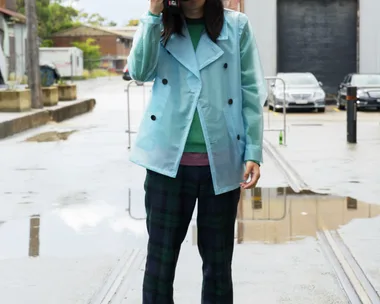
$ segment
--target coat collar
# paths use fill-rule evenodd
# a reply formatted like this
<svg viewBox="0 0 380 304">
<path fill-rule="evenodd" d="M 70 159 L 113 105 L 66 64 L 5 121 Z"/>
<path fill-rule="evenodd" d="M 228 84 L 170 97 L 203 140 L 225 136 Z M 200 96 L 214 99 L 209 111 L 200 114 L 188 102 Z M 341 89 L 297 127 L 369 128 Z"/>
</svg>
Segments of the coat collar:
<svg viewBox="0 0 380 304">
<path fill-rule="evenodd" d="M 216 44 L 208 37 L 207 33 L 203 33 L 200 39 L 196 52 L 194 50 L 190 35 L 186 23 L 183 30 L 183 36 L 175 34 L 174 33 L 167 43 L 166 48 L 171 54 L 178 61 L 196 76 L 200 79 L 200 70 L 201 70 L 215 61 L 225 53 L 218 44 L 219 41 L 228 40 L 228 27 L 226 19 L 225 19 L 221 33 L 217 40 Z"/>
</svg>

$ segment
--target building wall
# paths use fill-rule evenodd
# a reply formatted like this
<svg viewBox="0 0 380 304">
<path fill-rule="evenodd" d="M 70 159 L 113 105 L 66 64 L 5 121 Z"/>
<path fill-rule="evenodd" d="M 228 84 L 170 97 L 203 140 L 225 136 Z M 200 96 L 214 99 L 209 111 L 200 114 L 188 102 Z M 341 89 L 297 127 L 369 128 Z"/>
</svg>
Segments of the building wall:
<svg viewBox="0 0 380 304">
<path fill-rule="evenodd" d="M 252 24 L 255 34 L 262 61 L 265 76 L 274 76 L 277 72 L 277 0 L 250 0 L 244 2 L 244 12 L 249 18 Z M 358 0 L 360 13 L 359 30 L 359 72 L 373 72 L 380 73 L 380 19 L 377 14 L 380 10 L 380 0 Z"/>
<path fill-rule="evenodd" d="M 244 12 L 249 18 L 252 25 L 259 51 L 261 58 L 265 76 L 274 76 L 277 71 L 277 0 L 250 0 L 244 2 Z"/>
<path fill-rule="evenodd" d="M 116 38 L 115 36 L 96 36 L 92 37 L 95 41 L 100 47 L 101 54 L 104 56 L 110 55 L 114 56 L 117 55 Z M 85 37 L 81 36 L 83 37 L 54 37 L 52 38 L 54 45 L 54 47 L 73 47 L 72 43 L 75 42 L 85 42 L 89 37 Z"/>
<path fill-rule="evenodd" d="M 6 8 L 13 11 L 17 11 L 17 1 L 15 0 L 3 0 L 4 3 L 5 1 Z M 0 0 L 0 4 L 1 2 L 1 0 Z"/>
<path fill-rule="evenodd" d="M 131 46 L 131 42 L 125 42 L 127 43 L 120 42 L 116 44 L 116 49 L 118 57 L 119 56 L 123 56 L 121 57 L 127 58 L 130 52 Z"/>
<path fill-rule="evenodd" d="M 380 20 L 379 16 L 380 8 L 380 0 L 360 0 L 359 7 L 359 18 L 360 22 L 359 33 L 359 71 L 362 73 L 380 73 Z"/>
<path fill-rule="evenodd" d="M 19 23 L 21 24 L 16 24 L 14 25 L 15 53 L 14 52 L 15 60 L 15 72 L 18 77 L 22 76 L 26 74 L 26 57 L 27 55 L 26 48 L 27 28 L 25 24 Z"/>
</svg>

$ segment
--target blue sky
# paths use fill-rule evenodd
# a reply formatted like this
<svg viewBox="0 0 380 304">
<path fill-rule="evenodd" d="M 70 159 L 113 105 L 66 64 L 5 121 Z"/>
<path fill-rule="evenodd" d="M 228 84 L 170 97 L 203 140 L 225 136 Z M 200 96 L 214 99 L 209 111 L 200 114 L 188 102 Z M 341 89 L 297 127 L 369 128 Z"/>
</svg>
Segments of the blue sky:
<svg viewBox="0 0 380 304">
<path fill-rule="evenodd" d="M 112 20 L 118 23 L 118 25 L 122 25 L 126 24 L 128 20 L 133 19 L 138 19 L 148 8 L 149 0 L 106 0 L 108 1 L 100 0 L 79 0 L 74 6 L 79 9 L 83 9 L 89 13 L 98 13 L 107 19 Z"/>
</svg>

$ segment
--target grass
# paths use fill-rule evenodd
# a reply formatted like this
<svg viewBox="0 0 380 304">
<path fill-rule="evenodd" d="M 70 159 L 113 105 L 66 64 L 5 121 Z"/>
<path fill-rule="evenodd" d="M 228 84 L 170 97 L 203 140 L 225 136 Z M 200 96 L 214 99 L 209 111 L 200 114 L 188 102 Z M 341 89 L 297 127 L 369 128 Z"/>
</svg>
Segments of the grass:
<svg viewBox="0 0 380 304">
<path fill-rule="evenodd" d="M 117 76 L 118 74 L 114 72 L 109 71 L 104 69 L 95 69 L 91 71 L 85 70 L 84 70 L 83 74 L 83 78 L 85 79 L 89 79 L 102 77 Z"/>
</svg>

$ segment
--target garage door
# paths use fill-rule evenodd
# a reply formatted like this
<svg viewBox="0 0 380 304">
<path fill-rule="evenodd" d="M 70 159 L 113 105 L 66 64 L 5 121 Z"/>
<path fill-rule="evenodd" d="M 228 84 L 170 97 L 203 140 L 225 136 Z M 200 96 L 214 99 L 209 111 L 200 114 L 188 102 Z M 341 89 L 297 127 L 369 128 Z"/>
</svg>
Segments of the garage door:
<svg viewBox="0 0 380 304">
<path fill-rule="evenodd" d="M 324 84 L 324 88 L 327 93 L 336 93 L 338 86 L 345 75 L 352 72 L 356 72 L 357 68 L 357 0 L 278 0 L 277 12 L 278 26 L 278 72 L 311 72 Z"/>
</svg>

